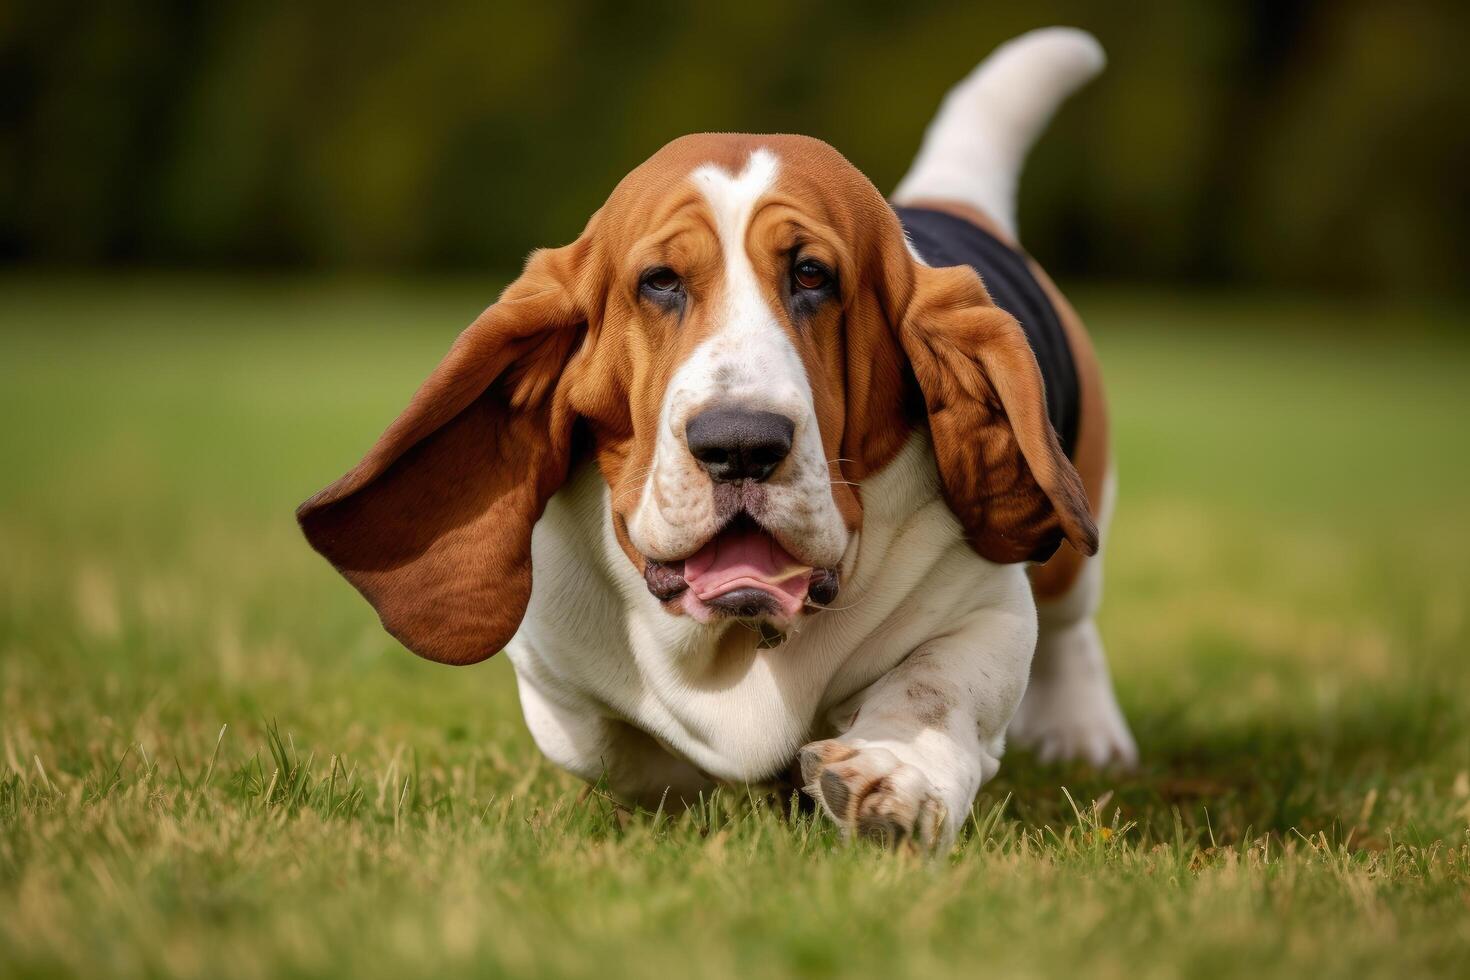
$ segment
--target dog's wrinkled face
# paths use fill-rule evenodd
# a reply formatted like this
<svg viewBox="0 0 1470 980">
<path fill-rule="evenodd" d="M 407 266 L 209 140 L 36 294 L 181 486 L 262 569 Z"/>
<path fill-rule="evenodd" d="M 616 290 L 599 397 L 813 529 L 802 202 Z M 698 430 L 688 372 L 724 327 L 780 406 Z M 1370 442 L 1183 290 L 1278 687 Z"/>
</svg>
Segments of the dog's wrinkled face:
<svg viewBox="0 0 1470 980">
<path fill-rule="evenodd" d="M 574 244 L 533 253 L 523 274 L 471 325 L 360 464 L 297 510 L 306 537 L 374 604 L 389 631 L 423 656 L 451 663 L 470 663 L 494 654 L 518 628 L 531 594 L 531 529 L 581 453 L 590 452 L 610 489 L 612 527 L 629 561 L 668 612 L 706 623 L 739 618 L 785 629 L 798 617 L 832 602 L 840 587 L 840 567 L 863 517 L 856 486 L 893 458 L 916 425 L 928 427 L 944 495 L 975 551 L 996 562 L 1045 558 L 1065 538 L 1089 554 L 1097 540 L 1079 479 L 1049 429 L 1037 364 L 1016 321 L 994 306 L 973 270 L 924 268 L 909 252 L 896 216 L 870 182 L 829 145 L 805 137 L 715 134 L 677 139 L 623 179 Z"/>
<path fill-rule="evenodd" d="M 689 167 L 682 180 L 672 182 L 623 262 L 620 277 L 633 295 L 629 326 L 646 346 L 671 352 L 658 366 L 668 373 L 639 394 L 657 393 L 632 413 L 634 449 L 611 477 L 616 518 L 652 592 L 670 608 L 704 622 L 726 618 L 759 619 L 783 628 L 808 608 L 833 601 L 850 531 L 834 489 L 853 510 L 842 472 L 842 266 L 849 251 L 800 180 L 783 180 L 782 161 L 772 149 L 762 146 Z"/>
</svg>

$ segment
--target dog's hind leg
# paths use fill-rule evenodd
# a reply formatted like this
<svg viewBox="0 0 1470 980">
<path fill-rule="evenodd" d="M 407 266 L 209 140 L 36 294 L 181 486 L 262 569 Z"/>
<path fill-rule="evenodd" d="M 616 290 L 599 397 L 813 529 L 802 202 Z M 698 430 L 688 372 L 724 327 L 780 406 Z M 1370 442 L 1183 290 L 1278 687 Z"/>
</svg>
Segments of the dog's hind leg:
<svg viewBox="0 0 1470 980">
<path fill-rule="evenodd" d="M 1014 744 L 1033 749 L 1042 762 L 1084 760 L 1098 766 L 1113 765 L 1132 767 L 1137 761 L 1137 747 L 1115 697 L 1101 637 L 1095 621 L 1102 594 L 1102 554 L 1085 559 L 1073 582 L 1061 596 L 1038 600 L 1038 640 L 1026 694 L 1009 727 L 1007 736 Z M 1116 493 L 1116 478 L 1109 473 L 1103 491 L 1098 525 L 1105 535 Z"/>
<path fill-rule="evenodd" d="M 1028 151 L 1062 101 L 1097 74 L 1106 63 L 1102 48 L 1092 35 L 1074 28 L 1054 27 L 1031 31 L 1000 46 L 948 93 L 926 133 L 916 160 L 891 197 L 896 204 L 949 200 L 971 207 L 990 217 L 1012 240 L 1016 239 L 1016 195 L 1019 178 Z"/>
</svg>

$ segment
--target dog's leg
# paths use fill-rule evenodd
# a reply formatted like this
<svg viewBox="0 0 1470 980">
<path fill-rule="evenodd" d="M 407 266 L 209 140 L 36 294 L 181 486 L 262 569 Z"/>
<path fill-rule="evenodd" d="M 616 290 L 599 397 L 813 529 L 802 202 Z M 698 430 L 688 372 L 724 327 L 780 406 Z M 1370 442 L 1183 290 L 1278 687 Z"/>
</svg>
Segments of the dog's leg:
<svg viewBox="0 0 1470 980">
<path fill-rule="evenodd" d="M 592 784 L 605 778 L 610 791 L 619 798 L 650 810 L 695 802 L 700 792 L 709 790 L 714 783 L 686 761 L 671 754 L 650 736 L 627 724 L 605 716 L 592 704 L 570 707 L 541 692 L 533 682 L 517 678 L 522 708 L 529 730 L 544 755 L 555 764 Z"/>
<path fill-rule="evenodd" d="M 947 849 L 968 816 L 976 791 L 998 769 L 1006 725 L 1021 699 L 1036 634 L 1032 601 L 1023 575 L 1017 575 L 1005 602 L 969 615 L 947 635 L 927 642 L 870 687 L 832 713 L 841 733 L 837 737 L 807 744 L 797 756 L 805 789 L 846 832 L 929 849 Z"/>
<path fill-rule="evenodd" d="M 1137 762 L 1137 748 L 1115 697 L 1101 639 L 1094 619 L 1102 596 L 1102 552 L 1086 561 L 1070 589 L 1057 599 L 1038 602 L 1039 636 L 1028 689 L 1009 730 L 1014 743 L 1033 749 L 1042 762 L 1085 760 L 1097 766 L 1114 764 L 1129 768 Z M 1099 524 L 1105 538 L 1116 492 L 1116 478 L 1110 473 L 1104 484 Z"/>
</svg>

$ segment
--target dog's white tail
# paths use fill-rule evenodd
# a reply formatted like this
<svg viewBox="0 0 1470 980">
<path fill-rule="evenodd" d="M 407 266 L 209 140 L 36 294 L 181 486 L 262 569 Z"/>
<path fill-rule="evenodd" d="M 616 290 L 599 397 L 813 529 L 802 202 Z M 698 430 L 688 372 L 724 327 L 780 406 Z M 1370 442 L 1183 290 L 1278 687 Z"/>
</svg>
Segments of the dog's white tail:
<svg viewBox="0 0 1470 980">
<path fill-rule="evenodd" d="M 948 93 L 926 133 L 916 160 L 891 196 L 898 205 L 921 200 L 955 200 L 977 208 L 998 222 L 1014 239 L 1016 235 L 1016 190 L 1026 155 L 1062 101 L 1100 72 L 1106 63 L 1102 47 L 1091 34 L 1076 28 L 1054 27 L 1032 31 L 1004 43 Z"/>
</svg>

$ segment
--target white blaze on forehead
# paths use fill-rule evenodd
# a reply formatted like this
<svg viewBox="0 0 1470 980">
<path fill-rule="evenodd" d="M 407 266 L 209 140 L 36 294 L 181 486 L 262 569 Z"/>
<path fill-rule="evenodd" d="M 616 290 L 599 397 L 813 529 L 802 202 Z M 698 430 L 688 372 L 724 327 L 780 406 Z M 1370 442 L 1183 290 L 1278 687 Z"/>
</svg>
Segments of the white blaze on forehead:
<svg viewBox="0 0 1470 980">
<path fill-rule="evenodd" d="M 810 384 L 801 357 L 761 284 L 749 253 L 749 229 L 763 197 L 773 189 L 779 162 L 770 149 L 754 149 L 738 174 L 708 163 L 689 175 L 711 212 L 722 258 L 721 281 L 712 311 L 713 329 L 675 372 L 664 398 L 651 469 L 638 503 L 627 524 L 631 540 L 644 555 L 665 560 L 685 557 L 705 544 L 731 514 L 716 512 L 710 480 L 688 450 L 685 432 L 690 418 L 716 404 L 784 415 L 794 423 L 793 446 L 787 459 L 764 485 L 759 521 L 805 561 L 825 567 L 837 563 L 847 542 L 846 530 L 835 507 Z"/>
<path fill-rule="evenodd" d="M 756 202 L 773 185 L 778 168 L 776 156 L 765 148 L 758 148 L 751 153 L 743 170 L 735 176 L 710 163 L 693 171 L 691 177 L 713 210 L 717 231 L 728 263 L 733 251 L 745 256 L 744 243 L 745 232 Z"/>
<path fill-rule="evenodd" d="M 712 211 L 723 260 L 722 304 L 712 336 L 694 352 L 675 380 L 675 387 L 698 393 L 711 401 L 724 397 L 758 408 L 785 413 L 800 425 L 802 409 L 811 405 L 810 391 L 800 357 L 780 325 L 757 276 L 748 251 L 749 226 L 760 200 L 773 187 L 778 169 L 778 159 L 769 149 L 754 149 L 740 173 L 734 175 L 710 163 L 697 169 L 690 176 Z"/>
</svg>

